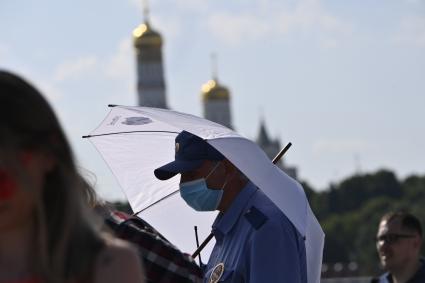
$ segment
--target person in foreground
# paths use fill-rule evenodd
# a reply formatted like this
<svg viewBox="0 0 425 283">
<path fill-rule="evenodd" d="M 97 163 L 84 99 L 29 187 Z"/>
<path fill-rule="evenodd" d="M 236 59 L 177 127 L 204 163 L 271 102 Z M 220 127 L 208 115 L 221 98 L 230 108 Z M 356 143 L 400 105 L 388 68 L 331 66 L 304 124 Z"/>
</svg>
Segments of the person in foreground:
<svg viewBox="0 0 425 283">
<path fill-rule="evenodd" d="M 424 259 L 420 257 L 420 252 L 422 244 L 422 229 L 420 221 L 413 215 L 406 212 L 401 211 L 399 212 L 391 212 L 386 214 L 382 217 L 380 222 L 376 240 L 377 249 L 381 265 L 387 272 L 378 278 L 374 278 L 371 282 L 378 283 L 421 283 L 425 282 L 425 270 Z"/>
<path fill-rule="evenodd" d="M 202 282 L 202 271 L 191 256 L 182 252 L 157 231 L 157 230 L 144 220 L 135 215 L 130 215 L 124 212 L 116 210 L 107 204 L 98 202 L 96 210 L 105 220 L 105 226 L 113 232 L 115 236 L 134 244 L 137 249 L 140 258 L 145 269 L 145 283 L 169 282 L 178 283 L 197 283 Z"/>
<path fill-rule="evenodd" d="M 269 199 L 228 160 L 204 140 L 183 130 L 175 139 L 175 160 L 155 170 L 154 175 L 161 180 L 166 180 L 180 173 L 180 195 L 189 206 L 198 211 L 210 211 L 219 210 L 219 214 L 213 224 L 212 229 L 216 242 L 208 262 L 204 270 L 204 282 L 238 282 L 267 283 L 280 282 L 303 283 L 307 282 L 305 245 L 304 240 L 293 225 L 275 204 Z"/>
<path fill-rule="evenodd" d="M 0 283 L 90 283 L 94 282 L 111 283 L 120 282 L 135 283 L 145 282 L 138 257 L 129 244 L 99 232 L 100 226 L 94 222 L 86 205 L 84 193 L 86 184 L 78 172 L 68 143 L 61 127 L 51 107 L 39 92 L 31 85 L 20 77 L 9 72 L 0 70 L 0 249 Z"/>
</svg>

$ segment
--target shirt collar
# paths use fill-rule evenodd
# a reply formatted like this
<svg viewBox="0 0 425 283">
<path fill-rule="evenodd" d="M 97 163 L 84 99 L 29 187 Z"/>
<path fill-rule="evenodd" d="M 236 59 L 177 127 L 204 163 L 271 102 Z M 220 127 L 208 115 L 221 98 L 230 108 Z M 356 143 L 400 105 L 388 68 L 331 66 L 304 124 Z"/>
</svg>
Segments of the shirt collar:
<svg viewBox="0 0 425 283">
<path fill-rule="evenodd" d="M 229 232 L 235 224 L 244 210 L 248 202 L 251 197 L 258 189 L 252 182 L 248 182 L 245 187 L 241 190 L 225 213 L 220 213 L 217 217 L 212 226 L 213 233 L 216 237 L 221 238 Z"/>
<path fill-rule="evenodd" d="M 416 282 L 416 280 L 418 280 L 417 282 L 422 281 L 418 279 L 423 279 L 425 276 L 425 259 L 424 257 L 420 257 L 420 266 L 416 273 L 415 274 L 408 282 Z"/>
<path fill-rule="evenodd" d="M 411 278 L 406 282 L 414 282 L 418 279 L 423 278 L 423 277 L 425 274 L 425 257 L 420 257 L 420 259 L 419 260 L 421 265 L 412 278 Z M 380 278 L 384 277 L 387 281 L 388 283 L 392 283 L 393 282 L 391 273 L 389 272 L 387 272 Z M 385 282 L 384 280 L 383 282 Z"/>
</svg>

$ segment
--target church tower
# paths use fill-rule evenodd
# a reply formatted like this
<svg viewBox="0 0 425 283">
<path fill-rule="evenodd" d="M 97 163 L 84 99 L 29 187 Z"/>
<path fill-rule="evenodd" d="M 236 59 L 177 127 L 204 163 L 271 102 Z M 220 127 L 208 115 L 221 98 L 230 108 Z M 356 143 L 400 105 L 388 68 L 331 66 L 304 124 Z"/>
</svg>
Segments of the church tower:
<svg viewBox="0 0 425 283">
<path fill-rule="evenodd" d="M 204 116 L 207 119 L 225 126 L 229 128 L 232 128 L 230 105 L 230 93 L 228 89 L 223 85 L 219 84 L 215 69 L 213 69 L 212 79 L 210 80 L 202 86 L 202 92 L 201 90 L 203 104 Z M 215 59 L 213 56 L 213 66 L 215 63 Z"/>
<path fill-rule="evenodd" d="M 270 138 L 267 132 L 265 123 L 264 119 L 261 119 L 260 124 L 260 128 L 258 136 L 256 142 L 261 147 L 268 157 L 272 160 L 279 152 L 282 149 L 281 144 L 279 139 L 274 139 L 274 140 Z M 291 177 L 295 179 L 297 178 L 297 168 L 292 166 L 287 166 L 283 159 L 280 159 L 276 165 L 280 168 L 287 174 Z"/>
<path fill-rule="evenodd" d="M 161 35 L 152 28 L 149 21 L 147 4 L 145 4 L 144 11 L 144 19 L 146 20 L 133 31 L 133 38 L 137 61 L 137 80 L 138 102 L 138 106 L 145 106 L 161 108 L 167 108 L 164 75 L 162 53 L 162 47 L 163 41 Z"/>
</svg>

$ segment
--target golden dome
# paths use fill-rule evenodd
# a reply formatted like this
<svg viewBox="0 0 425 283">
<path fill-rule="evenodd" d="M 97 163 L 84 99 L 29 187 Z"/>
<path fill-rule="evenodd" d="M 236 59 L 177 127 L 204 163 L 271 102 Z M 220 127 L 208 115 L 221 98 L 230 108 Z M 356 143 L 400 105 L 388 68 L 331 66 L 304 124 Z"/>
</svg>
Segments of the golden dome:
<svg viewBox="0 0 425 283">
<path fill-rule="evenodd" d="M 230 94 L 229 90 L 225 87 L 221 85 L 215 80 L 210 80 L 202 86 L 202 92 L 203 100 L 211 100 L 220 99 L 227 100 L 230 98 Z"/>
<path fill-rule="evenodd" d="M 162 40 L 161 35 L 157 32 L 153 30 L 148 22 L 146 22 L 140 25 L 133 31 L 134 43 L 136 47 L 141 46 L 150 46 L 154 45 L 158 46 L 162 45 Z"/>
</svg>

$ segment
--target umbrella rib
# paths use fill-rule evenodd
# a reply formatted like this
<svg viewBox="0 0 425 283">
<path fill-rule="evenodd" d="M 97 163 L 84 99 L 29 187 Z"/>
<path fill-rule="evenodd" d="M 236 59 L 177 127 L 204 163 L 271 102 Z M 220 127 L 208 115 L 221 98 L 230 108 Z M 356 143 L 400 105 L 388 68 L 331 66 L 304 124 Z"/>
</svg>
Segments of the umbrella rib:
<svg viewBox="0 0 425 283">
<path fill-rule="evenodd" d="M 103 134 L 89 135 L 82 136 L 82 138 L 88 138 L 101 136 L 114 135 L 118 134 L 135 133 L 166 133 L 179 134 L 179 132 L 171 131 L 124 131 L 122 132 L 107 133 Z"/>
<path fill-rule="evenodd" d="M 142 212 L 150 208 L 163 200 L 168 198 L 177 193 L 178 191 L 179 193 L 179 189 L 163 197 L 155 202 L 144 208 L 134 213 L 133 212 L 133 216 L 137 215 Z"/>
</svg>

